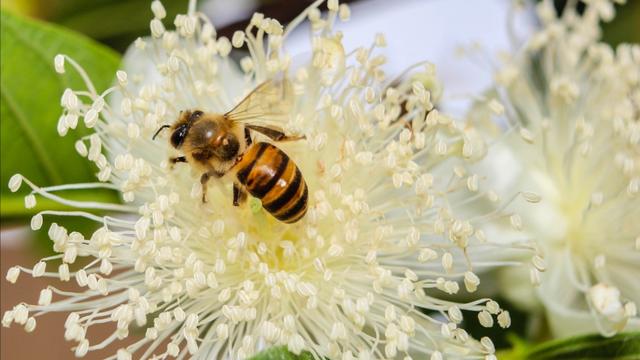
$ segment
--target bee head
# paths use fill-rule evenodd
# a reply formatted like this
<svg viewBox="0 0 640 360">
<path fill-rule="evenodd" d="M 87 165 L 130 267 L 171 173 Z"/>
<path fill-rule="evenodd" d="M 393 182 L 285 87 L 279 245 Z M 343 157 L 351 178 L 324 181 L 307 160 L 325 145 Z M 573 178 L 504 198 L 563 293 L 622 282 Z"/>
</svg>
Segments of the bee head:
<svg viewBox="0 0 640 360">
<path fill-rule="evenodd" d="M 199 117 L 203 115 L 203 112 L 198 110 L 192 111 L 194 112 L 188 111 L 181 112 L 179 120 L 172 126 L 168 125 L 164 125 L 160 127 L 154 135 L 153 141 L 161 131 L 166 128 L 173 128 L 173 132 L 171 136 L 170 141 L 173 147 L 177 149 L 182 145 L 188 133 L 191 126 Z"/>
</svg>

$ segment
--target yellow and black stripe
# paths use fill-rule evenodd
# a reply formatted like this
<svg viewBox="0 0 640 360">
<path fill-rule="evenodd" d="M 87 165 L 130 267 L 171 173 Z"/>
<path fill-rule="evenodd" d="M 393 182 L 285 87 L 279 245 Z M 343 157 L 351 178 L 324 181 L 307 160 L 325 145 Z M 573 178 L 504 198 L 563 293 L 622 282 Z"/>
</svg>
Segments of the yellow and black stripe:
<svg viewBox="0 0 640 360">
<path fill-rule="evenodd" d="M 243 155 L 241 160 L 236 166 L 236 175 L 238 180 L 251 195 L 261 200 L 263 208 L 279 220 L 286 223 L 293 223 L 299 220 L 307 213 L 308 188 L 300 171 L 294 162 L 290 160 L 286 153 L 271 144 L 263 142 L 259 142 L 250 146 Z"/>
</svg>

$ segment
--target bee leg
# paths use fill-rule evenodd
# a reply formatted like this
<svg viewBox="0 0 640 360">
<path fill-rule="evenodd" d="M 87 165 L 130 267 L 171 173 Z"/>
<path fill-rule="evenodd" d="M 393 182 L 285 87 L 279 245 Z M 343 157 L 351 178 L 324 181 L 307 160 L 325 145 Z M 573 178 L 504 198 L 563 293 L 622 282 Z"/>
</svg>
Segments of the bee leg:
<svg viewBox="0 0 640 360">
<path fill-rule="evenodd" d="M 245 127 L 251 130 L 256 131 L 266 136 L 275 141 L 281 142 L 288 141 L 295 141 L 299 140 L 306 139 L 305 135 L 288 136 L 282 131 L 278 129 L 269 127 L 254 125 L 245 125 Z"/>
<path fill-rule="evenodd" d="M 200 180 L 202 187 L 202 203 L 206 203 L 207 201 L 206 195 L 207 191 L 207 184 L 209 180 L 212 176 L 218 178 L 222 177 L 225 173 L 221 173 L 214 170 L 211 170 L 207 172 L 202 174 Z"/>
<path fill-rule="evenodd" d="M 245 141 L 247 146 L 251 145 L 252 143 L 252 141 L 249 129 L 245 127 L 244 131 Z"/>
<path fill-rule="evenodd" d="M 174 164 L 180 162 L 187 162 L 187 160 L 185 156 L 178 156 L 180 157 L 176 157 L 170 158 L 171 163 Z"/>
<path fill-rule="evenodd" d="M 246 192 L 236 183 L 234 183 L 233 188 L 233 205 L 235 206 L 239 206 L 239 204 L 244 202 L 246 200 L 247 196 Z"/>
<path fill-rule="evenodd" d="M 174 165 L 179 162 L 186 163 L 187 161 L 186 157 L 184 156 L 180 156 L 178 157 L 173 157 L 169 158 L 170 163 L 171 163 L 170 167 L 173 168 Z"/>
</svg>

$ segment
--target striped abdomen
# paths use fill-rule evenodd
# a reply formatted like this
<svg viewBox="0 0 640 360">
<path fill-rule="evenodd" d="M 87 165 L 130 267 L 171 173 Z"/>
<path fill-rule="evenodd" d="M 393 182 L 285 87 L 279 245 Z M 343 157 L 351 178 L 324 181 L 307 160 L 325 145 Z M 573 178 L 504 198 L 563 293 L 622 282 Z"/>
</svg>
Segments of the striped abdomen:
<svg viewBox="0 0 640 360">
<path fill-rule="evenodd" d="M 307 210 L 308 189 L 300 171 L 293 161 L 282 151 L 269 143 L 259 142 L 250 146 L 243 155 L 241 160 L 236 166 L 236 175 L 238 180 L 251 195 L 261 200 L 263 208 L 279 220 L 286 223 L 293 223 L 301 219 L 305 214 Z"/>
</svg>

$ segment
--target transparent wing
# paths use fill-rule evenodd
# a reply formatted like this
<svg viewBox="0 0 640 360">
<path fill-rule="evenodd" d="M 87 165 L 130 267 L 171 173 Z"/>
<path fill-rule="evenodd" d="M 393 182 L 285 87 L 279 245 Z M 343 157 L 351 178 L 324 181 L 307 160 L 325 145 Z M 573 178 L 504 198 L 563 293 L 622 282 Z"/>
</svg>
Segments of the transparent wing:
<svg viewBox="0 0 640 360">
<path fill-rule="evenodd" d="M 281 121 L 285 121 L 291 109 L 293 102 L 293 90 L 289 81 L 285 79 L 270 79 L 260 84 L 231 110 L 224 115 L 228 120 L 237 122 L 266 123 L 272 123 Z"/>
</svg>

